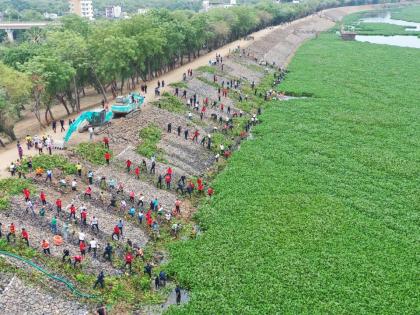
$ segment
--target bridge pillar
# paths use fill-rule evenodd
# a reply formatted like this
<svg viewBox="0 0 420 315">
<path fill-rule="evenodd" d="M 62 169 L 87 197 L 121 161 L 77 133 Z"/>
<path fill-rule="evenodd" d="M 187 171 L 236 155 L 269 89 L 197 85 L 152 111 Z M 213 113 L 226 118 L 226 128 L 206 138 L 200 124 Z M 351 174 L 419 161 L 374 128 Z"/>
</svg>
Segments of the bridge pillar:
<svg viewBox="0 0 420 315">
<path fill-rule="evenodd" d="M 7 32 L 7 37 L 9 42 L 14 42 L 14 33 L 12 29 L 5 29 L 6 34 Z"/>
</svg>

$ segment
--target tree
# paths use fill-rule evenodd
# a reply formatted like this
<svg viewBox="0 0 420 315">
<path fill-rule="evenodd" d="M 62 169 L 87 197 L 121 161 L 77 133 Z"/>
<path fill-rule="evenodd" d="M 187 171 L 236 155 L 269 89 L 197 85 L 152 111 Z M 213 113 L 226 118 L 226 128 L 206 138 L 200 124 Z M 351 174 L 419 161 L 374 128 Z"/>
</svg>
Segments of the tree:
<svg viewBox="0 0 420 315">
<path fill-rule="evenodd" d="M 14 131 L 14 124 L 18 119 L 21 111 L 28 100 L 30 95 L 32 85 L 29 79 L 26 75 L 15 70 L 0 62 L 0 131 L 6 134 L 13 142 L 16 138 Z"/>
<path fill-rule="evenodd" d="M 33 87 L 32 91 L 35 102 L 34 107 L 34 111 L 38 121 L 42 124 L 39 111 L 40 111 L 42 104 L 45 109 L 45 120 L 48 125 L 48 114 L 54 120 L 51 110 L 53 100 L 56 99 L 63 105 L 67 113 L 70 114 L 70 112 L 65 97 L 67 91 L 74 76 L 76 71 L 74 69 L 68 62 L 61 61 L 59 57 L 55 55 L 45 56 L 47 55 L 40 55 L 35 57 L 21 66 L 22 70 L 29 75 L 33 83 Z"/>
</svg>

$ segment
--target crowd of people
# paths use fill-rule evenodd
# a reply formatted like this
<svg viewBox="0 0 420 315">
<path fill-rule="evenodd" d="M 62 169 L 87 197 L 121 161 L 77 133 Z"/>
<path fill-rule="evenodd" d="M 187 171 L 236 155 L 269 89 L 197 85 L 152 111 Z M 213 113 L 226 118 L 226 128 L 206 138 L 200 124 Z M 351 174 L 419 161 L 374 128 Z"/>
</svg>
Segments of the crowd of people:
<svg viewBox="0 0 420 315">
<path fill-rule="evenodd" d="M 177 197 L 172 209 L 165 209 L 156 195 L 147 201 L 143 193 L 124 188 L 124 183 L 118 182 L 111 175 L 109 179 L 103 176 L 95 179 L 92 169 L 84 173 L 81 163 L 76 163 L 76 176 L 71 181 L 71 191 L 84 198 L 84 202 L 77 206 L 73 201 L 64 206 L 60 195 L 50 196 L 42 189 L 37 197 L 32 196 L 28 187 L 22 191 L 25 204 L 25 212 L 44 221 L 49 216 L 50 232 L 53 236 L 52 243 L 55 247 L 62 249 L 61 260 L 63 264 L 70 264 L 74 269 L 81 266 L 88 255 L 94 260 L 112 263 L 116 252 L 115 247 L 122 243 L 124 252 L 123 257 L 124 265 L 120 267 L 132 273 L 134 262 L 139 259 L 144 266 L 143 272 L 153 281 L 156 290 L 166 285 L 168 275 L 163 271 L 153 276 L 153 265 L 145 256 L 144 249 L 126 237 L 126 225 L 123 217 L 114 223 L 111 231 L 108 224 L 102 225 L 94 214 L 89 214 L 89 205 L 92 200 L 97 200 L 115 211 L 119 216 L 124 217 L 147 229 L 154 235 L 158 235 L 162 225 L 168 226 L 172 236 L 176 238 L 183 225 L 173 218 L 181 216 L 182 201 Z M 185 99 L 186 106 L 191 110 L 187 117 L 192 120 L 193 112 L 199 113 L 201 121 L 205 118 L 210 109 L 214 109 L 209 118 L 222 125 L 221 132 L 226 132 L 234 127 L 234 117 L 244 117 L 243 111 L 224 105 L 223 98 L 227 98 L 235 89 L 239 102 L 248 101 L 248 95 L 243 95 L 237 91 L 242 85 L 241 80 L 230 80 L 218 82 L 216 73 L 212 79 L 218 86 L 217 100 L 212 100 L 206 97 L 200 101 L 196 93 L 188 97 L 187 90 L 183 90 L 181 98 Z M 144 158 L 140 165 L 135 165 L 129 158 L 123 163 L 126 172 L 140 180 L 142 175 L 156 176 L 156 186 L 160 189 L 174 190 L 182 195 L 187 195 L 191 198 L 195 193 L 199 196 L 213 197 L 214 189 L 210 186 L 205 184 L 203 178 L 188 179 L 184 176 L 176 177 L 171 167 L 167 167 L 166 171 L 156 174 L 157 159 L 154 155 L 148 163 Z M 174 127 L 168 122 L 167 133 L 174 133 L 178 136 L 216 151 L 216 161 L 221 156 L 229 157 L 232 150 L 219 143 L 219 150 L 214 150 L 212 132 L 201 134 L 199 130 L 181 126 Z M 13 244 L 19 238 L 27 246 L 35 246 L 30 239 L 30 232 L 24 227 L 20 227 L 19 237 L 15 224 L 11 222 L 4 233 L 0 222 L 0 238 L 5 234 L 8 243 Z M 24 150 L 20 142 L 17 142 L 18 157 L 17 162 L 12 162 L 9 169 L 12 176 L 25 176 L 24 168 L 33 173 L 32 161 L 30 157 L 24 160 Z M 25 140 L 26 148 L 29 152 L 33 148 L 42 154 L 46 151 L 51 155 L 54 144 L 51 136 L 35 137 L 27 136 Z M 39 245 L 40 250 L 47 256 L 53 255 L 51 248 L 51 237 L 43 237 Z M 257 115 L 261 114 L 260 107 L 255 115 L 251 116 L 244 128 L 244 133 L 248 133 L 252 125 L 258 124 Z M 93 287 L 105 288 L 105 273 L 100 271 Z M 52 129 L 55 134 L 59 125 L 61 133 L 66 131 L 64 120 L 52 121 Z M 35 175 L 44 176 L 46 182 L 53 183 L 53 170 L 40 173 L 35 169 Z M 267 100 L 283 96 L 273 90 L 265 91 L 264 99 Z M 274 84 L 281 82 L 287 72 L 281 68 L 280 73 L 274 73 Z M 160 90 L 166 86 L 163 80 L 157 83 L 155 94 L 160 96 Z M 63 177 L 57 181 L 60 188 L 67 187 L 67 179 Z M 223 66 L 223 57 L 217 54 L 214 64 Z M 175 290 L 177 304 L 181 299 L 181 290 L 178 285 Z M 106 165 L 110 165 L 111 155 L 108 150 L 104 155 Z M 103 146 L 109 150 L 109 137 L 103 137 Z M 193 74 L 190 68 L 183 76 L 184 81 Z M 71 243 L 78 246 L 78 252 L 71 251 Z M 253 80 L 251 87 L 256 96 L 257 89 Z M 147 83 L 141 86 L 142 92 L 147 93 Z M 176 87 L 174 95 L 179 97 L 180 90 Z M 214 127 L 213 133 L 219 131 L 218 127 Z M 99 186 L 98 190 L 94 189 L 94 185 Z M 54 211 L 53 215 L 47 211 Z M 78 185 L 84 186 L 81 190 Z"/>
</svg>

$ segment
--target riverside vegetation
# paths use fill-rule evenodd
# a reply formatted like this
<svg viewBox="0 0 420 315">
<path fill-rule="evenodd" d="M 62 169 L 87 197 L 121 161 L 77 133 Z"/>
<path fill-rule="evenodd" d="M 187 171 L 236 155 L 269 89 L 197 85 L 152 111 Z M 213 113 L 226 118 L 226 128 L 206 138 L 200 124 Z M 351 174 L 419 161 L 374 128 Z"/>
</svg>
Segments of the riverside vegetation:
<svg viewBox="0 0 420 315">
<path fill-rule="evenodd" d="M 416 313 L 419 290 L 416 278 L 418 244 L 415 237 L 419 234 L 417 201 L 420 136 L 419 124 L 420 110 L 417 102 L 420 97 L 419 87 L 420 50 L 342 41 L 332 34 L 324 34 L 299 49 L 289 68 L 290 72 L 280 90 L 295 94 L 310 93 L 312 98 L 282 102 L 272 102 L 260 118 L 265 122 L 253 130 L 254 139 L 244 143 L 231 159 L 225 171 L 216 178 L 214 186 L 219 193 L 210 204 L 204 204 L 196 215 L 205 232 L 201 238 L 172 245 L 170 266 L 182 284 L 191 289 L 190 302 L 180 309 L 171 309 L 170 314 L 259 313 L 357 313 L 363 310 L 368 313 L 395 314 L 403 309 L 408 313 Z"/>
</svg>

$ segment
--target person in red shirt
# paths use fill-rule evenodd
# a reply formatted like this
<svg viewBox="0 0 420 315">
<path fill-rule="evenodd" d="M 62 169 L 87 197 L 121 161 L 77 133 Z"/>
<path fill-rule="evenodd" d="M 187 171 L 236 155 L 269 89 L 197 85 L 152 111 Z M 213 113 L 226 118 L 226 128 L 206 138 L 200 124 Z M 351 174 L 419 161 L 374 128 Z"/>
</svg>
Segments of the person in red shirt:
<svg viewBox="0 0 420 315">
<path fill-rule="evenodd" d="M 105 136 L 103 139 L 103 142 L 106 149 L 109 149 L 109 138 Z"/>
<path fill-rule="evenodd" d="M 84 198 L 89 197 L 91 200 L 92 198 L 92 190 L 90 186 L 88 186 L 85 191 L 84 196 Z"/>
<path fill-rule="evenodd" d="M 60 198 L 59 197 L 56 201 L 56 206 L 57 214 L 58 218 L 60 216 L 60 212 L 62 209 L 62 202 Z"/>
<path fill-rule="evenodd" d="M 86 245 L 84 241 L 82 241 L 81 243 L 80 241 L 79 248 L 82 256 L 85 257 L 86 251 Z"/>
<path fill-rule="evenodd" d="M 77 255 L 73 257 L 74 259 L 73 267 L 75 268 L 77 263 L 81 264 L 82 260 L 82 256 L 78 255 Z"/>
<path fill-rule="evenodd" d="M 115 225 L 113 231 L 112 235 L 111 236 L 113 240 L 114 238 L 115 235 L 119 241 L 120 237 L 120 230 L 118 226 L 119 225 Z"/>
<path fill-rule="evenodd" d="M 223 113 L 224 109 L 224 105 L 225 104 L 221 103 L 220 108 L 220 109 Z"/>
<path fill-rule="evenodd" d="M 204 185 L 201 183 L 197 185 L 198 194 L 199 193 L 203 193 L 204 191 Z"/>
<path fill-rule="evenodd" d="M 202 179 L 199 177 L 197 180 L 197 184 L 198 186 L 202 185 Z"/>
<path fill-rule="evenodd" d="M 7 235 L 6 236 L 8 244 L 10 241 L 10 237 L 13 237 L 14 239 L 14 243 L 16 239 L 16 236 L 15 232 L 16 232 L 14 223 L 12 222 L 9 227 L 9 231 Z"/>
<path fill-rule="evenodd" d="M 130 202 L 134 203 L 135 193 L 134 191 L 130 191 L 129 196 L 129 198 Z"/>
<path fill-rule="evenodd" d="M 137 166 L 135 169 L 135 174 L 137 178 L 138 180 L 139 178 L 140 172 L 140 168 Z"/>
<path fill-rule="evenodd" d="M 40 197 L 41 201 L 43 205 L 46 205 L 46 195 L 43 190 L 42 192 L 41 190 Z"/>
<path fill-rule="evenodd" d="M 128 159 L 126 162 L 126 167 L 128 174 L 130 172 L 131 168 L 131 164 L 132 164 L 131 160 Z"/>
<path fill-rule="evenodd" d="M 170 189 L 171 181 L 171 177 L 168 173 L 165 177 L 165 181 L 167 189 Z"/>
<path fill-rule="evenodd" d="M 133 255 L 129 252 L 128 252 L 125 257 L 125 263 L 124 268 L 128 265 L 129 267 L 129 271 L 131 274 L 132 268 Z"/>
<path fill-rule="evenodd" d="M 210 186 L 207 191 L 208 196 L 211 197 L 212 197 L 213 193 L 214 195 L 214 191 Z"/>
<path fill-rule="evenodd" d="M 81 222 L 85 225 L 87 225 L 87 213 L 86 209 L 83 209 L 81 213 Z"/>
<path fill-rule="evenodd" d="M 167 175 L 172 176 L 173 172 L 173 171 L 171 167 L 168 167 L 167 171 Z"/>
<path fill-rule="evenodd" d="M 151 214 L 151 211 L 150 208 L 146 214 L 146 221 L 148 226 L 151 227 L 151 226 L 153 222 Z"/>
<path fill-rule="evenodd" d="M 24 188 L 23 191 L 24 197 L 25 195 L 25 200 L 26 202 L 30 200 L 30 191 L 26 188 Z"/>
<path fill-rule="evenodd" d="M 50 250 L 50 246 L 48 241 L 44 239 L 45 240 L 42 240 L 41 246 L 45 255 L 51 255 Z"/>
<path fill-rule="evenodd" d="M 192 140 L 194 143 L 194 140 L 197 144 L 198 142 L 198 138 L 199 134 L 200 134 L 198 130 L 195 130 Z"/>
<path fill-rule="evenodd" d="M 27 246 L 29 247 L 29 235 L 27 231 L 26 232 L 25 228 L 22 228 L 22 234 L 21 232 L 22 238 L 22 239 L 26 241 Z"/>
<path fill-rule="evenodd" d="M 107 151 L 104 155 L 104 157 L 108 166 L 110 163 L 111 154 L 108 152 Z"/>
<path fill-rule="evenodd" d="M 75 220 L 76 220 L 76 216 L 75 218 L 76 212 L 76 207 L 72 204 L 71 203 L 70 210 L 70 214 L 69 218 L 70 220 L 72 216 L 74 219 Z"/>
</svg>

